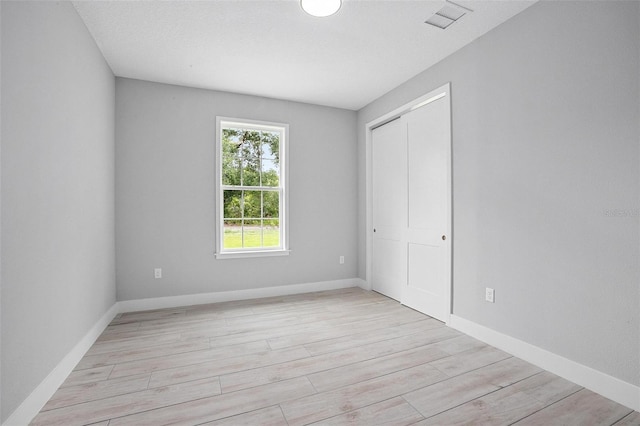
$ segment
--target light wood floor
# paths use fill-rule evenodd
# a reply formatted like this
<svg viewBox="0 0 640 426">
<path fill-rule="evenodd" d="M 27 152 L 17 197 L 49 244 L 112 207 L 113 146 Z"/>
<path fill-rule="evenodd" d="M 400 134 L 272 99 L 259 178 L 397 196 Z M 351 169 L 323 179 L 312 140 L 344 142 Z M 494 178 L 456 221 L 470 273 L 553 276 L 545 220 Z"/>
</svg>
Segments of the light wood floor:
<svg viewBox="0 0 640 426">
<path fill-rule="evenodd" d="M 300 425 L 314 423 L 329 425 L 347 424 L 426 425 L 472 424 L 485 425 L 640 425 L 640 414 L 447 327 L 441 323 L 378 294 L 357 288 L 309 294 L 122 314 L 114 320 L 35 419 L 33 425 L 75 425 L 96 424 L 100 426 L 141 425 Z"/>
</svg>

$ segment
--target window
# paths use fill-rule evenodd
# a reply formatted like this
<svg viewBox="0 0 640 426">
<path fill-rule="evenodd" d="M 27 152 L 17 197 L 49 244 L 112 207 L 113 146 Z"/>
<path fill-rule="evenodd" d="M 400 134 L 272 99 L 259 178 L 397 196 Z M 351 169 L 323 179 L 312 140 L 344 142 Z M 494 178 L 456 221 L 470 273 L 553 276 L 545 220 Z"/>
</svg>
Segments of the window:
<svg viewBox="0 0 640 426">
<path fill-rule="evenodd" d="M 286 149 L 288 138 L 288 125 L 218 117 L 217 122 L 217 217 L 217 241 L 216 258 L 280 255 L 288 254 L 287 234 Z"/>
</svg>

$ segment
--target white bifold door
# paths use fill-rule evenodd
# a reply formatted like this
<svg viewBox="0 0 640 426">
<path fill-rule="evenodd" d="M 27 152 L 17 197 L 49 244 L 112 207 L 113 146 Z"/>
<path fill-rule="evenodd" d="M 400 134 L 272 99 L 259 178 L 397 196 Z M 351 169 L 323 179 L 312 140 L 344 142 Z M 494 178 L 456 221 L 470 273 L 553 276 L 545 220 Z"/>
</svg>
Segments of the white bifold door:
<svg viewBox="0 0 640 426">
<path fill-rule="evenodd" d="M 451 301 L 451 136 L 449 88 L 445 91 L 435 94 L 423 105 L 404 113 L 397 119 L 372 130 L 372 172 L 373 221 L 372 286 L 374 290 L 400 301 L 401 303 L 445 322 L 449 320 Z"/>
</svg>

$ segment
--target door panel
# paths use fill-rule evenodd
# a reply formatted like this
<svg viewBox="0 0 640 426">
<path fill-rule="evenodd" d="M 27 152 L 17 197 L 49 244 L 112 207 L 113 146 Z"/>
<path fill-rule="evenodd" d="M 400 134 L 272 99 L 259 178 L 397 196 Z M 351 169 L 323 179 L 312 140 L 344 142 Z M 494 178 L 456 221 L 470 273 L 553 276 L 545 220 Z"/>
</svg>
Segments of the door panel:
<svg viewBox="0 0 640 426">
<path fill-rule="evenodd" d="M 399 119 L 372 130 L 373 188 L 373 226 L 375 230 L 373 234 L 372 283 L 372 289 L 396 300 L 400 300 L 406 279 L 406 246 L 405 235 L 407 222 L 406 217 L 407 204 L 406 195 L 406 145 L 401 136 L 402 130 Z"/>
<path fill-rule="evenodd" d="M 451 214 L 450 159 L 451 152 L 449 98 L 446 96 L 403 115 L 402 120 L 406 127 L 408 164 L 407 174 L 408 182 L 408 217 L 407 238 L 408 250 L 407 257 L 408 267 L 407 284 L 403 292 L 402 303 L 442 321 L 448 321 L 450 312 L 451 278 Z"/>
<path fill-rule="evenodd" d="M 445 276 L 442 265 L 445 261 L 445 253 L 439 246 L 432 245 L 408 243 L 408 275 L 406 291 L 406 299 L 403 295 L 402 303 L 428 315 L 445 322 L 448 320 L 448 312 L 445 312 L 444 301 L 442 295 L 442 283 Z"/>
<path fill-rule="evenodd" d="M 373 275 L 374 279 L 372 284 L 373 290 L 399 301 L 402 297 L 403 285 L 403 278 L 406 260 L 406 244 L 400 241 L 381 238 L 374 238 L 374 243 L 375 261 L 373 265 Z"/>
<path fill-rule="evenodd" d="M 447 153 L 449 140 L 448 136 L 449 130 L 445 99 L 444 97 L 407 114 L 406 118 L 408 138 L 408 172 L 409 226 L 412 230 L 423 229 L 442 229 L 447 226 L 448 203 L 445 202 L 447 191 L 448 171 L 449 167 Z"/>
</svg>

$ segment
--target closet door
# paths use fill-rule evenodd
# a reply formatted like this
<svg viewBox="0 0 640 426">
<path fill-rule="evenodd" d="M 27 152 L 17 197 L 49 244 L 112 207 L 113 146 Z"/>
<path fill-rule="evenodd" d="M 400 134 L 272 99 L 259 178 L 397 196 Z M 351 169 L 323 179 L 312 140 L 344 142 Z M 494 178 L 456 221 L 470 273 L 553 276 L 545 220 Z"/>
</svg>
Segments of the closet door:
<svg viewBox="0 0 640 426">
<path fill-rule="evenodd" d="M 407 180 L 407 169 L 406 136 L 400 118 L 373 130 L 372 135 L 372 159 L 373 177 L 372 181 L 373 201 L 373 210 L 372 214 L 373 224 L 372 281 L 372 289 L 387 296 L 400 301 L 406 284 L 406 269 L 407 247 L 406 239 L 407 217 L 407 198 L 406 194 Z"/>
<path fill-rule="evenodd" d="M 406 130 L 407 140 L 407 186 L 408 200 L 407 204 L 406 255 L 406 282 L 401 300 L 403 304 L 445 322 L 449 320 L 451 301 L 451 144 L 450 103 L 448 94 L 401 116 L 402 124 Z"/>
</svg>

